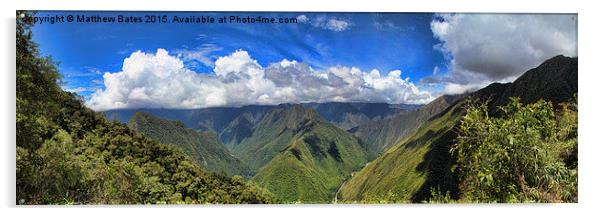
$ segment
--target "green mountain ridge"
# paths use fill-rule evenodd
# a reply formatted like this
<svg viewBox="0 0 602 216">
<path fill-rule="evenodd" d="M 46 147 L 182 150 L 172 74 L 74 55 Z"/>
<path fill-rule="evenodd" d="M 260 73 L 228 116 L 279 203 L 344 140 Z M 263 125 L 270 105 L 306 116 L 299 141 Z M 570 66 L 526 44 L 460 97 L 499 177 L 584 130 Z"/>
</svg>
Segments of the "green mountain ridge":
<svg viewBox="0 0 602 216">
<path fill-rule="evenodd" d="M 466 95 L 443 95 L 428 104 L 418 109 L 406 112 L 403 112 L 389 118 L 368 122 L 350 130 L 355 136 L 359 137 L 366 147 L 367 151 L 369 152 L 370 158 L 374 158 L 391 146 L 396 143 L 402 138 L 412 133 L 423 123 L 450 106 L 451 105 L 458 100 L 464 97 Z"/>
<path fill-rule="evenodd" d="M 234 119 L 232 124 L 226 127 L 224 132 L 232 134 L 244 134 L 242 137 L 230 137 L 234 139 L 243 138 L 239 145 L 235 142 L 225 145 L 218 141 L 215 133 L 208 131 L 197 131 L 188 128 L 181 122 L 162 119 L 145 112 L 138 112 L 133 115 L 129 123 L 129 127 L 161 143 L 177 146 L 208 170 L 233 174 L 241 172 L 245 174 L 256 173 L 251 180 L 272 193 L 276 199 L 286 202 L 327 203 L 331 201 L 341 183 L 350 177 L 350 173 L 359 170 L 367 161 L 367 155 L 365 150 L 358 139 L 351 134 L 333 125 L 322 117 L 316 110 L 299 105 L 283 104 L 264 114 L 258 115 L 244 114 Z M 229 154 L 226 146 L 231 149 L 239 160 Z M 248 165 L 251 169 L 240 170 L 241 164 Z"/>
<path fill-rule="evenodd" d="M 230 147 L 231 152 L 249 166 L 254 171 L 256 171 L 267 163 L 279 153 L 286 148 L 295 135 L 302 130 L 319 121 L 319 115 L 313 110 L 305 110 L 302 106 L 296 105 L 290 106 L 282 105 L 267 113 L 265 116 L 255 127 L 251 135 L 245 139 L 239 144 Z"/>
<path fill-rule="evenodd" d="M 219 135 L 219 139 L 226 145 L 231 146 L 238 144 L 251 135 L 257 123 L 262 120 L 264 116 L 272 110 L 281 106 L 291 106 L 296 104 L 282 104 L 278 105 L 250 105 L 239 107 L 215 107 L 195 109 L 161 109 L 163 108 L 149 109 L 144 108 L 136 109 L 124 109 L 108 110 L 103 112 L 108 119 L 121 121 L 123 123 L 127 123 L 136 112 L 146 112 L 158 117 L 165 119 L 181 121 L 187 127 L 199 131 L 212 131 Z M 345 130 L 373 121 L 389 118 L 399 113 L 407 112 L 419 108 L 420 105 L 397 104 L 375 103 L 347 102 L 327 102 L 323 103 L 300 103 L 303 107 L 314 109 L 325 119 L 336 126 Z"/>
<path fill-rule="evenodd" d="M 324 118 L 336 126 L 344 130 L 348 130 L 371 121 L 375 121 L 389 118 L 399 113 L 407 112 L 420 107 L 419 105 L 411 105 L 403 104 L 395 105 L 383 103 L 355 103 L 333 102 L 329 102 L 325 103 L 306 103 L 302 104 L 304 107 L 314 109 Z"/>
<path fill-rule="evenodd" d="M 241 143 L 245 139 L 251 136 L 255 130 L 256 126 L 270 111 L 254 113 L 247 112 L 243 113 L 232 120 L 219 134 L 220 140 L 223 140 L 224 144 L 229 148 L 231 148 Z"/>
<path fill-rule="evenodd" d="M 255 154 L 264 155 L 274 155 L 271 160 L 259 169 L 252 181 L 272 192 L 276 198 L 288 202 L 300 201 L 306 203 L 326 203 L 330 202 L 340 184 L 348 177 L 350 173 L 362 167 L 367 161 L 367 154 L 355 137 L 322 119 L 313 109 L 307 109 L 301 106 L 294 105 L 290 107 L 275 111 L 267 116 L 263 123 L 257 132 L 276 132 L 269 135 L 278 135 L 274 137 L 261 135 L 266 141 L 273 140 L 273 142 L 264 142 Z M 286 117 L 278 118 L 282 115 Z"/>
<path fill-rule="evenodd" d="M 209 131 L 204 131 L 198 132 L 185 127 L 183 123 L 176 121 L 161 119 L 148 113 L 138 112 L 133 115 L 128 124 L 129 127 L 136 131 L 141 133 L 150 138 L 162 143 L 177 146 L 184 152 L 189 155 L 202 167 L 213 172 L 222 172 L 229 176 L 240 175 L 249 177 L 251 174 L 250 170 L 241 163 L 238 159 L 231 155 L 224 145 L 218 139 L 216 133 Z"/>
<path fill-rule="evenodd" d="M 457 176 L 450 170 L 455 160 L 449 152 L 450 147 L 454 144 L 457 135 L 456 131 L 465 112 L 464 105 L 467 100 L 463 99 L 426 122 L 410 135 L 402 139 L 356 174 L 341 188 L 340 198 L 346 202 L 418 202 L 427 200 L 430 196 L 432 188 L 450 192 L 451 198 L 457 198 L 459 192 Z M 544 62 L 539 66 L 528 71 L 512 83 L 502 84 L 494 83 L 478 91 L 471 94 L 469 98 L 490 102 L 489 111 L 493 116 L 499 112 L 498 107 L 504 105 L 509 101 L 509 97 L 519 97 L 525 103 L 533 103 L 540 99 L 549 100 L 556 104 L 570 101 L 577 92 L 577 58 L 572 58 L 561 56 L 557 56 Z"/>
</svg>

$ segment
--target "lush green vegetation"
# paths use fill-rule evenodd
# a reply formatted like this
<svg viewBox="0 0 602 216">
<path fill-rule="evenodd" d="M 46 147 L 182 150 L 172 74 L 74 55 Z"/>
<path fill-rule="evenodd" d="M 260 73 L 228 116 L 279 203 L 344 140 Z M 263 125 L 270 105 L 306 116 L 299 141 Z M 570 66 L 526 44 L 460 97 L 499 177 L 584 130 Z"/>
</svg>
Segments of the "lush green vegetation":
<svg viewBox="0 0 602 216">
<path fill-rule="evenodd" d="M 389 148 L 397 143 L 403 138 L 408 136 L 415 132 L 417 128 L 434 116 L 443 111 L 456 101 L 462 97 L 461 95 L 453 96 L 444 95 L 419 109 L 400 113 L 392 117 L 366 123 L 358 126 L 350 131 L 360 139 L 367 150 L 371 159 L 375 158 Z"/>
<path fill-rule="evenodd" d="M 331 201 L 338 187 L 351 172 L 361 167 L 367 160 L 365 151 L 355 137 L 324 120 L 315 110 L 306 108 L 301 105 L 281 105 L 268 113 L 256 126 L 252 134 L 237 145 L 233 146 L 234 151 L 244 163 L 249 164 L 257 173 L 251 180 L 272 193 L 278 200 L 284 202 L 326 203 Z"/>
<path fill-rule="evenodd" d="M 376 159 L 367 164 L 362 170 L 354 174 L 352 178 L 342 187 L 339 198 L 344 202 L 377 203 L 399 203 L 410 202 L 424 199 L 426 193 L 430 194 L 429 190 L 431 186 L 446 187 L 452 190 L 454 179 L 450 172 L 451 165 L 448 159 L 449 144 L 453 139 L 453 128 L 463 115 L 462 103 L 459 103 L 444 111 L 442 115 L 436 116 L 431 120 L 426 122 L 411 135 L 404 138 Z"/>
<path fill-rule="evenodd" d="M 518 98 L 511 98 L 510 103 L 500 108 L 502 112 L 500 117 L 489 117 L 487 103 L 470 104 L 459 128 L 460 133 L 457 144 L 452 148 L 452 152 L 457 156 L 457 170 L 460 181 L 460 200 L 466 202 L 577 202 L 577 103 L 562 104 L 560 111 L 555 112 L 552 103 L 541 100 L 533 104 L 523 105 Z"/>
<path fill-rule="evenodd" d="M 253 180 L 273 193 L 276 198 L 286 202 L 321 203 L 330 203 L 338 188 L 345 179 L 349 177 L 349 174 L 358 169 L 367 162 L 367 156 L 365 151 L 359 144 L 356 138 L 350 134 L 321 119 L 313 119 L 306 122 L 289 142 L 288 146 L 257 173 Z"/>
<path fill-rule="evenodd" d="M 306 124 L 321 117 L 314 110 L 306 109 L 300 105 L 282 105 L 270 111 L 256 126 L 251 135 L 245 139 L 239 144 L 231 146 L 232 152 L 246 164 L 248 164 L 253 171 L 257 171 L 271 160 L 289 145 L 294 136 L 302 130 Z"/>
<path fill-rule="evenodd" d="M 223 173 L 229 176 L 238 175 L 242 175 L 246 177 L 250 177 L 251 173 L 249 169 L 240 162 L 237 158 L 233 157 L 223 144 L 219 141 L 216 134 L 211 131 L 198 132 L 185 127 L 183 123 L 176 121 L 161 119 L 144 112 L 138 112 L 133 115 L 128 124 L 129 127 L 158 142 L 166 144 L 170 144 L 178 147 L 183 150 L 186 154 L 190 156 L 202 167 L 213 172 Z"/>
<path fill-rule="evenodd" d="M 422 126 L 412 135 L 402 140 L 378 158 L 370 163 L 343 186 L 340 197 L 347 202 L 387 203 L 392 202 L 419 202 L 423 201 L 438 202 L 577 202 L 577 103 L 562 103 L 555 112 L 553 104 L 542 100 L 532 104 L 524 105 L 515 98 L 511 98 L 509 104 L 498 109 L 502 112 L 496 117 L 490 116 L 487 104 L 465 100 L 457 104 Z"/>
<path fill-rule="evenodd" d="M 263 203 L 270 202 L 271 198 L 258 188 L 248 185 L 241 177 L 231 178 L 205 172 L 189 157 L 176 148 L 153 141 L 131 130 L 123 124 L 107 121 L 102 114 L 96 113 L 83 105 L 82 99 L 71 93 L 62 91 L 59 86 L 60 76 L 53 61 L 49 58 L 40 57 L 37 45 L 32 41 L 31 28 L 33 24 L 30 14 L 25 13 L 26 18 L 17 18 L 16 39 L 17 108 L 16 113 L 17 144 L 16 149 L 16 200 L 17 204 L 117 203 L 121 204 L 132 203 Z M 17 11 L 17 17 L 23 12 Z"/>
</svg>

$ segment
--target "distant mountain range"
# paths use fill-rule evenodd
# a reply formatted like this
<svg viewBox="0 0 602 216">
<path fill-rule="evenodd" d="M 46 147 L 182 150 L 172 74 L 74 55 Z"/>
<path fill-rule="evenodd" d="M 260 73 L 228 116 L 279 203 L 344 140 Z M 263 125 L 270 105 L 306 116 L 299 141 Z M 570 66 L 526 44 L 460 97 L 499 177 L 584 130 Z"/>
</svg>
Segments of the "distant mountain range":
<svg viewBox="0 0 602 216">
<path fill-rule="evenodd" d="M 558 103 L 571 100 L 577 92 L 577 59 L 557 56 L 528 71 L 512 83 L 495 83 L 471 94 L 442 96 L 424 106 L 412 105 L 393 105 L 381 103 L 316 103 L 242 106 L 237 108 L 227 107 L 186 110 L 166 109 L 113 110 L 104 112 L 108 118 L 126 122 L 133 129 L 159 142 L 176 146 L 180 148 L 207 170 L 234 175 L 242 175 L 269 191 L 281 202 L 327 203 L 336 200 L 347 202 L 416 202 L 424 200 L 430 195 L 430 189 L 436 187 L 452 192 L 452 196 L 458 195 L 457 178 L 451 171 L 454 161 L 448 153 L 457 136 L 455 128 L 459 125 L 467 98 L 476 98 L 489 101 L 492 116 L 497 113 L 496 107 L 506 104 L 510 97 L 520 97 L 526 104 L 542 99 Z"/>
<path fill-rule="evenodd" d="M 251 121 L 248 123 L 255 123 L 265 114 L 279 105 L 249 105 L 240 107 L 218 107 L 193 109 L 121 109 L 104 111 L 105 116 L 109 119 L 127 123 L 136 112 L 146 112 L 155 116 L 167 119 L 177 120 L 183 123 L 186 127 L 198 130 L 211 130 L 220 133 L 237 124 L 232 121 Z M 328 102 L 324 103 L 301 103 L 303 107 L 315 109 L 322 117 L 345 130 L 347 130 L 369 121 L 383 119 L 391 117 L 401 112 L 405 112 L 415 110 L 423 106 L 421 105 L 403 104 L 370 103 L 342 102 Z M 294 105 L 292 104 L 280 104 L 283 105 Z"/>
<path fill-rule="evenodd" d="M 218 136 L 220 141 L 230 147 L 237 145 L 250 136 L 259 122 L 272 110 L 282 106 L 291 106 L 294 104 L 283 104 L 279 105 L 252 105 L 240 107 L 219 107 L 196 109 L 122 109 L 105 111 L 104 113 L 107 118 L 113 120 L 117 120 L 127 124 L 136 112 L 144 112 L 160 118 L 179 121 L 189 128 L 199 131 L 214 131 Z M 313 109 L 318 112 L 320 116 L 343 130 L 348 130 L 370 122 L 391 118 L 401 113 L 408 113 L 417 110 L 422 105 L 374 103 L 354 103 L 331 102 L 327 103 L 307 103 L 299 104 L 303 107 Z"/>
<path fill-rule="evenodd" d="M 265 114 L 275 106 L 269 106 L 251 105 L 238 108 L 236 107 L 220 107 L 197 109 L 122 109 L 105 111 L 104 113 L 107 118 L 111 120 L 117 120 L 123 123 L 127 123 L 136 112 L 145 112 L 160 118 L 180 121 L 187 127 L 199 131 L 213 131 L 219 134 L 222 131 L 236 118 L 243 114 L 252 115 L 252 116 Z"/>
</svg>

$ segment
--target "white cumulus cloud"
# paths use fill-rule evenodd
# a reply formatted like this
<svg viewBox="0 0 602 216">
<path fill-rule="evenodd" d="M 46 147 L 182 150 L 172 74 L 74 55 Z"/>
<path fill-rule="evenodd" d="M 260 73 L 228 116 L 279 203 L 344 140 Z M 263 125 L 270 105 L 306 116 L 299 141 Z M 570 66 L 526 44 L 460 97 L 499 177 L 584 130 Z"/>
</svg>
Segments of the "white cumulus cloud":
<svg viewBox="0 0 602 216">
<path fill-rule="evenodd" d="M 165 49 L 159 49 L 154 53 L 134 52 L 124 60 L 122 70 L 114 73 L 104 73 L 103 78 L 104 89 L 94 92 L 86 104 L 94 110 L 103 110 L 129 108 L 198 108 L 222 106 L 239 106 L 253 104 L 269 104 L 315 102 L 376 102 L 399 103 L 426 103 L 434 99 L 429 92 L 421 90 L 408 79 L 401 79 L 401 70 L 394 70 L 383 76 L 376 70 L 366 72 L 354 67 L 337 66 L 321 70 L 315 70 L 306 64 L 285 59 L 272 63 L 265 67 L 261 65 L 244 50 L 239 50 L 229 55 L 220 57 L 215 62 L 213 72 L 200 73 L 186 68 L 182 60 L 176 56 L 170 55 Z"/>
<path fill-rule="evenodd" d="M 471 88 L 477 86 L 482 86 L 495 81 L 511 81 L 528 70 L 537 66 L 547 59 L 557 55 L 577 56 L 577 16 L 569 14 L 438 14 L 431 22 L 431 29 L 435 37 L 442 42 L 435 47 L 446 54 L 450 58 L 449 73 L 444 77 L 427 79 L 431 81 L 437 80 L 444 83 L 448 83 L 447 89 L 456 90 L 461 86 L 465 88 Z"/>
</svg>

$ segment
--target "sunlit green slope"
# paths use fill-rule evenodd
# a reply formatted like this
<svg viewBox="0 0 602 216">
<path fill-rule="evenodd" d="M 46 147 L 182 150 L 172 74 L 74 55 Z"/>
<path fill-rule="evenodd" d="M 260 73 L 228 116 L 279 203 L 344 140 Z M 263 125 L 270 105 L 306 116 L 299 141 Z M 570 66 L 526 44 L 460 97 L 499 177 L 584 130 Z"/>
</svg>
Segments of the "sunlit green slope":
<svg viewBox="0 0 602 216">
<path fill-rule="evenodd" d="M 322 119 L 314 110 L 295 105 L 275 112 L 273 117 L 269 115 L 265 123 L 273 123 L 264 125 L 259 131 L 265 131 L 267 135 L 277 135 L 270 138 L 266 136 L 259 136 L 267 141 L 261 146 L 247 149 L 257 149 L 256 154 L 266 156 L 273 155 L 271 159 L 261 168 L 252 180 L 273 193 L 276 198 L 286 202 L 301 201 L 305 203 L 319 203 L 330 202 L 339 186 L 349 175 L 352 171 L 357 170 L 367 161 L 366 153 L 355 137 Z"/>
</svg>

